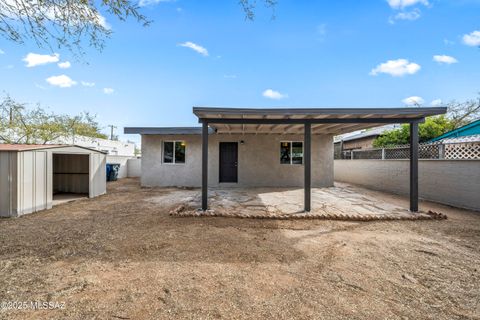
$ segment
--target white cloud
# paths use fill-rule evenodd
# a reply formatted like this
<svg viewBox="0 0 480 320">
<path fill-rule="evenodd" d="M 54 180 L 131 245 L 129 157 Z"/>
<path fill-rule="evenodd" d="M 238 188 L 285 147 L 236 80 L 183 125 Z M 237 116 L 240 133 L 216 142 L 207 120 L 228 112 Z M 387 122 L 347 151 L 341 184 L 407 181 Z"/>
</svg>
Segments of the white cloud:
<svg viewBox="0 0 480 320">
<path fill-rule="evenodd" d="M 442 100 L 440 99 L 436 99 L 431 102 L 431 106 L 440 106 L 442 104 Z"/>
<path fill-rule="evenodd" d="M 421 11 L 417 9 L 414 10 L 406 12 L 408 11 L 406 11 L 397 13 L 396 15 L 390 18 L 389 22 L 393 24 L 394 22 L 394 20 L 409 20 L 411 21 L 419 19 L 421 16 Z"/>
<path fill-rule="evenodd" d="M 236 79 L 237 77 L 237 75 L 233 74 L 228 74 L 224 75 L 224 78 L 229 79 Z"/>
<path fill-rule="evenodd" d="M 387 0 L 387 1 L 391 8 L 396 9 L 403 9 L 403 8 L 419 4 L 424 4 L 422 5 L 428 6 L 429 4 L 428 0 Z"/>
<path fill-rule="evenodd" d="M 202 54 L 204 56 L 208 56 L 209 54 L 207 49 L 199 45 L 189 41 L 184 43 L 179 44 L 179 46 L 184 47 L 190 48 L 198 53 Z"/>
<path fill-rule="evenodd" d="M 443 55 L 435 55 L 433 58 L 433 60 L 439 63 L 451 64 L 458 63 L 458 60 L 455 58 L 451 56 Z"/>
<path fill-rule="evenodd" d="M 396 60 L 390 60 L 377 66 L 377 67 L 371 70 L 370 75 L 375 76 L 381 73 L 389 74 L 396 77 L 403 76 L 409 74 L 414 74 L 418 72 L 422 67 L 416 63 L 410 62 L 406 59 L 398 59 Z"/>
<path fill-rule="evenodd" d="M 60 62 L 56 65 L 59 65 L 57 66 L 63 69 L 66 69 L 71 67 L 71 63 L 68 61 L 64 61 L 66 62 Z"/>
<path fill-rule="evenodd" d="M 43 90 L 47 90 L 47 88 L 43 86 L 36 83 L 34 83 L 35 87 L 40 89 Z"/>
<path fill-rule="evenodd" d="M 5 54 L 5 53 L 1 48 L 0 50 L 0 54 Z"/>
<path fill-rule="evenodd" d="M 138 4 L 140 7 L 152 5 L 158 4 L 164 2 L 175 2 L 175 0 L 140 0 L 138 3 Z"/>
<path fill-rule="evenodd" d="M 96 85 L 94 84 L 96 83 L 92 82 L 81 81 L 81 85 L 87 87 L 92 87 Z"/>
<path fill-rule="evenodd" d="M 288 98 L 288 96 L 287 94 L 283 94 L 277 91 L 271 89 L 267 89 L 261 94 L 266 98 L 277 100 L 284 99 L 284 98 Z"/>
<path fill-rule="evenodd" d="M 33 67 L 50 63 L 55 63 L 59 61 L 59 54 L 55 53 L 51 55 L 45 55 L 32 53 L 28 53 L 22 60 L 26 62 L 26 67 Z"/>
<path fill-rule="evenodd" d="M 473 32 L 469 34 L 465 34 L 463 37 L 463 43 L 469 46 L 480 46 L 480 31 L 476 30 L 478 31 L 473 31 Z"/>
<path fill-rule="evenodd" d="M 413 97 L 409 97 L 402 100 L 403 103 L 409 106 L 414 106 L 421 105 L 426 101 L 422 98 L 417 96 L 411 96 Z"/>
<path fill-rule="evenodd" d="M 450 45 L 454 45 L 455 43 L 455 42 L 445 38 L 443 41 L 445 45 L 450 46 Z"/>
<path fill-rule="evenodd" d="M 77 82 L 73 80 L 69 77 L 65 75 L 61 75 L 57 76 L 52 76 L 46 79 L 46 80 L 50 85 L 57 86 L 62 88 L 66 88 L 71 87 L 77 84 Z"/>
<path fill-rule="evenodd" d="M 112 88 L 107 88 L 109 87 L 105 88 L 104 87 L 103 92 L 106 94 L 112 94 L 114 93 L 114 89 Z"/>
</svg>

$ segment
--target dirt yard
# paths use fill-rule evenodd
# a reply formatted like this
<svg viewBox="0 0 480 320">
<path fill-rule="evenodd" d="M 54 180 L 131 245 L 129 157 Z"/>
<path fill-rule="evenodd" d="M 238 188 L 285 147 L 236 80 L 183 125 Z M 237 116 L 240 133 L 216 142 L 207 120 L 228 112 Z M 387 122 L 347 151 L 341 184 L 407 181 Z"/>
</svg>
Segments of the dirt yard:
<svg viewBox="0 0 480 320">
<path fill-rule="evenodd" d="M 480 214 L 428 203 L 421 203 L 422 210 L 430 209 L 448 214 L 448 220 L 434 221 L 348 222 L 312 220 L 286 221 L 207 217 L 170 217 L 167 212 L 178 204 L 178 197 L 168 195 L 180 192 L 192 193 L 199 191 L 167 189 L 141 189 L 133 178 L 109 184 L 108 195 L 60 205 L 51 210 L 15 219 L 0 219 L 0 302 L 48 302 L 65 303 L 62 309 L 20 310 L 0 309 L 0 319 L 211 319 L 216 318 L 249 319 L 480 319 Z M 405 198 L 381 195 L 393 204 L 408 206 Z M 165 201 L 156 201 L 160 195 Z"/>
</svg>

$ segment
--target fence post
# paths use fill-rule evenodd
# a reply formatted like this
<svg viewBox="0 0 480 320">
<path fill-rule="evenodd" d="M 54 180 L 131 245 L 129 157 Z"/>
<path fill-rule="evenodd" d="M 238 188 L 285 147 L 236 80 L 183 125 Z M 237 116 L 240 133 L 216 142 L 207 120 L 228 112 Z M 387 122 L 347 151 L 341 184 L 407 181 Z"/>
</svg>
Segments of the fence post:
<svg viewBox="0 0 480 320">
<path fill-rule="evenodd" d="M 382 148 L 382 155 L 381 153 L 382 160 L 385 160 L 385 148 Z"/>
<path fill-rule="evenodd" d="M 441 143 L 440 145 L 439 143 L 439 159 L 445 159 L 445 144 Z"/>
</svg>

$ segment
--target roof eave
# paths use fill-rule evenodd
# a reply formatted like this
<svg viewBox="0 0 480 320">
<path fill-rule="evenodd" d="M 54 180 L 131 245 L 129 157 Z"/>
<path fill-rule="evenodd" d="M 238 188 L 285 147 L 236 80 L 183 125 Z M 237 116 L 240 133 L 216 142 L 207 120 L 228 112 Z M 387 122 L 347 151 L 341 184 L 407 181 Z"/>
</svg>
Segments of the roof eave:
<svg viewBox="0 0 480 320">
<path fill-rule="evenodd" d="M 230 115 L 234 114 L 251 115 L 322 115 L 328 114 L 335 115 L 342 115 L 346 114 L 359 115 L 373 114 L 386 115 L 395 115 L 399 114 L 406 115 L 416 115 L 423 116 L 427 113 L 427 116 L 437 115 L 446 113 L 447 109 L 446 107 L 432 107 L 400 108 L 273 108 L 269 109 L 261 108 L 232 108 L 210 107 L 193 107 L 193 112 L 197 117 L 201 118 L 203 113 L 212 113 Z"/>
</svg>

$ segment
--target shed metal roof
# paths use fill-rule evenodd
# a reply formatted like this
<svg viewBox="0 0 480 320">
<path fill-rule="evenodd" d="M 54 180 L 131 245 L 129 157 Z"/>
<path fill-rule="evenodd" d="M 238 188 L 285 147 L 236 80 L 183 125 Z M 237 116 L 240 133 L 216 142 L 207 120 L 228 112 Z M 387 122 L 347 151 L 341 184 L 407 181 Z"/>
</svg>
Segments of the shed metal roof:
<svg viewBox="0 0 480 320">
<path fill-rule="evenodd" d="M 202 121 L 208 121 L 210 127 L 215 128 L 217 133 L 240 133 L 244 134 L 255 133 L 302 134 L 304 127 L 301 121 L 311 121 L 313 134 L 331 134 L 335 135 L 378 126 L 388 123 L 405 123 L 423 119 L 427 117 L 446 113 L 446 107 L 392 108 L 271 108 L 230 108 L 208 107 L 193 107 L 193 113 Z"/>
<path fill-rule="evenodd" d="M 35 150 L 46 149 L 51 148 L 62 147 L 65 145 L 53 145 L 33 144 L 0 144 L 0 151 L 26 151 Z"/>
<path fill-rule="evenodd" d="M 41 150 L 57 148 L 72 147 L 74 147 L 101 153 L 106 154 L 107 152 L 102 151 L 85 147 L 76 145 L 69 145 L 49 144 L 0 144 L 0 151 L 13 151 L 17 152 L 37 150 Z"/>
</svg>

